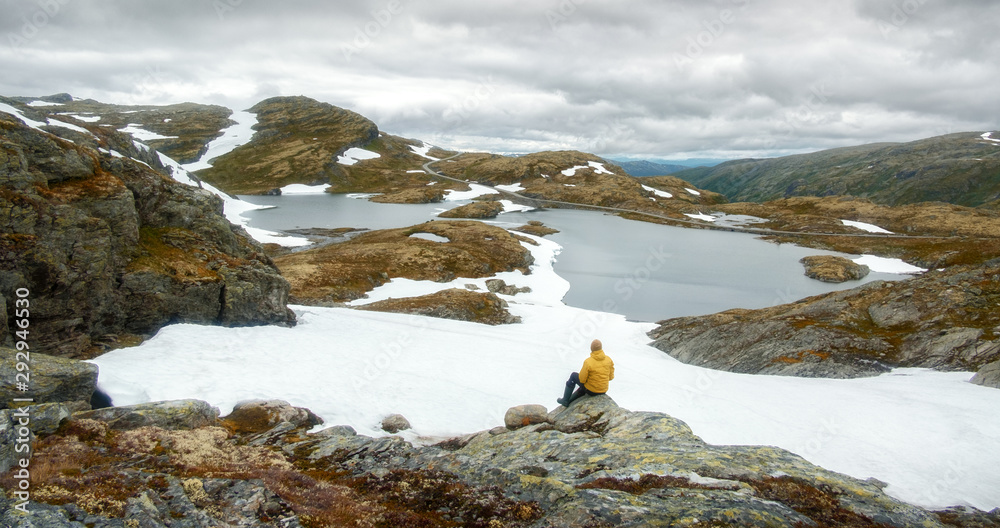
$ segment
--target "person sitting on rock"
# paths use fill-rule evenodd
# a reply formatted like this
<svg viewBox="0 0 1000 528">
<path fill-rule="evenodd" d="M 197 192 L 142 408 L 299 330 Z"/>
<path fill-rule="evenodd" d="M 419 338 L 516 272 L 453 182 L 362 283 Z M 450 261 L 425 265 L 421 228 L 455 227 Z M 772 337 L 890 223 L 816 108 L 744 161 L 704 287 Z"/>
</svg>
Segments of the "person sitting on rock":
<svg viewBox="0 0 1000 528">
<path fill-rule="evenodd" d="M 604 353 L 602 342 L 596 339 L 591 344 L 591 355 L 584 362 L 579 372 L 573 372 L 566 383 L 563 397 L 556 400 L 559 404 L 567 407 L 575 400 L 585 395 L 589 396 L 603 394 L 607 392 L 610 380 L 614 379 L 614 362 Z"/>
</svg>

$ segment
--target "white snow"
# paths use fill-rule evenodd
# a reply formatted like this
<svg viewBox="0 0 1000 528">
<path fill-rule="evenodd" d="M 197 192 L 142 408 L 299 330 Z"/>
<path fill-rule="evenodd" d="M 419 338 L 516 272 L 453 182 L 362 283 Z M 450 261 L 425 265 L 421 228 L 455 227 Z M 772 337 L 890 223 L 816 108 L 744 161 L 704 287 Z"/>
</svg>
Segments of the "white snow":
<svg viewBox="0 0 1000 528">
<path fill-rule="evenodd" d="M 696 214 L 688 214 L 684 215 L 691 218 L 709 222 L 714 222 L 717 218 L 713 216 L 701 213 Z"/>
<path fill-rule="evenodd" d="M 454 201 L 471 200 L 480 196 L 494 194 L 500 194 L 497 190 L 491 187 L 473 183 L 469 183 L 470 189 L 469 191 L 465 191 L 447 190 L 445 197 L 445 201 Z"/>
<path fill-rule="evenodd" d="M 424 232 L 411 234 L 409 238 L 417 238 L 434 242 L 443 243 L 451 242 L 449 238 L 438 235 Z"/>
<path fill-rule="evenodd" d="M 500 202 L 504 207 L 503 213 L 519 212 L 523 212 L 535 210 L 535 208 L 527 205 L 517 204 L 510 200 L 500 200 Z"/>
<path fill-rule="evenodd" d="M 841 220 L 844 225 L 852 227 L 871 233 L 891 234 L 893 233 L 880 227 L 876 226 L 872 224 L 854 221 L 845 220 Z"/>
<path fill-rule="evenodd" d="M 642 184 L 642 188 L 647 191 L 653 193 L 657 196 L 665 198 L 673 198 L 672 194 L 668 192 L 648 186 Z"/>
<path fill-rule="evenodd" d="M 411 174 L 422 174 L 426 172 L 423 170 L 407 170 L 406 173 Z"/>
<path fill-rule="evenodd" d="M 614 173 L 604 167 L 603 163 L 595 162 L 591 161 L 587 163 L 594 171 L 597 174 L 604 174 L 613 175 Z"/>
<path fill-rule="evenodd" d="M 67 112 L 63 113 L 59 113 L 58 115 L 70 116 L 78 120 L 89 123 L 94 123 L 100 121 L 101 116 L 97 115 L 83 115 L 71 112 Z"/>
<path fill-rule="evenodd" d="M 411 144 L 410 148 L 414 153 L 420 156 L 429 160 L 435 161 L 439 161 L 439 158 L 432 157 L 428 155 L 429 150 L 430 150 L 434 147 L 426 144 L 422 144 L 421 148 Z"/>
<path fill-rule="evenodd" d="M 211 161 L 234 150 L 240 146 L 250 142 L 255 132 L 252 127 L 257 124 L 256 114 L 245 111 L 236 111 L 230 117 L 236 124 L 222 130 L 222 135 L 209 143 L 206 151 L 198 161 L 183 165 L 186 170 L 194 172 L 212 167 Z"/>
<path fill-rule="evenodd" d="M 880 257 L 872 255 L 861 255 L 863 256 L 851 260 L 855 263 L 868 266 L 872 272 L 882 273 L 903 274 L 920 274 L 928 270 L 908 264 L 900 259 L 895 259 Z"/>
<path fill-rule="evenodd" d="M 353 199 L 368 199 L 372 197 L 380 195 L 382 193 L 349 193 L 344 196 Z"/>
<path fill-rule="evenodd" d="M 699 196 L 702 194 L 698 191 L 690 188 L 685 188 L 686 191 L 690 194 L 695 196 Z"/>
<path fill-rule="evenodd" d="M 118 131 L 131 134 L 136 139 L 140 141 L 146 141 L 177 138 L 179 136 L 164 136 L 154 132 L 143 129 L 141 124 L 136 124 L 130 123 L 124 128 L 118 129 Z"/>
<path fill-rule="evenodd" d="M 346 151 L 343 155 L 338 156 L 338 163 L 344 165 L 351 166 L 363 160 L 379 158 L 380 154 L 360 148 L 352 147 Z"/>
<path fill-rule="evenodd" d="M 65 128 L 82 133 L 94 135 L 84 128 L 54 119 L 46 119 L 46 122 L 40 122 L 26 117 L 21 111 L 14 107 L 4 103 L 0 103 L 0 111 L 6 112 L 16 117 L 28 126 L 35 129 L 48 134 L 49 132 L 43 129 L 44 126 L 56 126 Z"/>
<path fill-rule="evenodd" d="M 38 107 L 64 106 L 64 104 L 60 103 L 49 102 L 40 100 L 36 100 L 28 103 L 27 102 L 27 106 Z"/>
<path fill-rule="evenodd" d="M 291 184 L 281 188 L 280 190 L 282 195 L 313 194 L 324 194 L 325 192 L 332 185 L 326 184 L 312 186 L 301 184 Z"/>
<path fill-rule="evenodd" d="M 517 193 L 516 192 L 524 191 L 525 189 L 520 182 L 512 184 L 508 185 L 495 185 L 494 187 L 499 190 L 504 191 Z"/>
<path fill-rule="evenodd" d="M 96 137 L 93 133 L 82 127 L 55 119 L 47 119 L 47 124 L 50 126 L 56 126 L 69 129 L 74 131 Z"/>
<path fill-rule="evenodd" d="M 588 166 L 578 165 L 564 170 L 560 172 L 565 176 L 575 176 L 576 171 L 579 170 L 588 168 Z"/>
<path fill-rule="evenodd" d="M 992 132 L 987 132 L 983 134 L 982 133 L 981 139 L 999 144 L 1000 144 L 1000 139 L 995 139 L 991 138 Z"/>
<path fill-rule="evenodd" d="M 796 452 L 816 464 L 863 479 L 873 477 L 888 483 L 887 493 L 905 501 L 932 508 L 965 504 L 989 511 L 1000 503 L 1000 391 L 967 383 L 971 374 L 903 368 L 879 377 L 843 380 L 733 374 L 686 365 L 649 346 L 652 324 L 627 322 L 622 316 L 567 307 L 560 300 L 570 287 L 551 267 L 561 248 L 550 240 L 533 237 L 540 246 L 526 245 L 536 257 L 531 275 L 509 272 L 497 275 L 509 284 L 532 287 L 532 292 L 506 298 L 512 314 L 523 317 L 523 324 L 495 326 L 406 315 L 355 311 L 348 308 L 293 307 L 299 319 L 295 328 L 268 326 L 233 328 L 180 324 L 167 327 L 141 346 L 113 351 L 92 361 L 102 369 L 98 384 L 120 405 L 167 399 L 201 398 L 229 413 L 238 400 L 279 398 L 311 409 L 325 419 L 325 426 L 349 424 L 363 434 L 383 437 L 378 422 L 389 413 L 402 413 L 415 426 L 402 437 L 423 443 L 503 425 L 503 413 L 514 404 L 539 403 L 552 409 L 568 374 L 581 366 L 591 339 L 600 337 L 617 367 L 609 395 L 630 410 L 664 412 L 687 422 L 700 437 L 713 444 L 773 445 Z M 484 289 L 485 279 L 460 279 L 448 284 L 396 279 L 371 293 L 369 300 L 416 295 L 472 283 Z"/>
</svg>

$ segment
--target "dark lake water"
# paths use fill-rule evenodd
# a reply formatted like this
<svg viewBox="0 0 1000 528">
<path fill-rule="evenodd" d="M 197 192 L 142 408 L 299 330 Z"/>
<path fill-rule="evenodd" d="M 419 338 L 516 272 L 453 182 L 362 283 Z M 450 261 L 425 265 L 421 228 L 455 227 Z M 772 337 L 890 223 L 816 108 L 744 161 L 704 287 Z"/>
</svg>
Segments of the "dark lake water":
<svg viewBox="0 0 1000 528">
<path fill-rule="evenodd" d="M 621 314 L 632 320 L 653 322 L 668 318 L 713 313 L 733 308 L 758 308 L 791 302 L 812 295 L 850 288 L 875 280 L 900 280 L 907 276 L 873 273 L 864 280 L 835 285 L 807 278 L 799 259 L 811 255 L 843 255 L 838 253 L 763 241 L 747 234 L 672 227 L 628 220 L 594 211 L 548 209 L 536 211 L 503 214 L 493 223 L 506 227 L 518 226 L 535 219 L 561 231 L 548 237 L 564 247 L 555 264 L 555 271 L 572 284 L 563 301 L 571 306 Z M 438 211 L 468 202 L 408 205 L 379 204 L 342 195 L 242 196 L 247 202 L 277 207 L 247 213 L 252 226 L 277 231 L 311 227 L 328 228 L 348 227 L 378 229 L 404 227 L 432 220 Z"/>
</svg>

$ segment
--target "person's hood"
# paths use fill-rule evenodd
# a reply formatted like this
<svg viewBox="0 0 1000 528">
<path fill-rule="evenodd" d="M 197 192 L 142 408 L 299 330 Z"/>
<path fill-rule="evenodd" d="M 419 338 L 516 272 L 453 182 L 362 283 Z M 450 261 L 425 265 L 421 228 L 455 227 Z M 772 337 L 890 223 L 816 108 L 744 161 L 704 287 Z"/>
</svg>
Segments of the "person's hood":
<svg viewBox="0 0 1000 528">
<path fill-rule="evenodd" d="M 598 361 L 602 361 L 607 358 L 603 350 L 597 350 L 591 352 L 591 358 L 592 358 Z"/>
</svg>

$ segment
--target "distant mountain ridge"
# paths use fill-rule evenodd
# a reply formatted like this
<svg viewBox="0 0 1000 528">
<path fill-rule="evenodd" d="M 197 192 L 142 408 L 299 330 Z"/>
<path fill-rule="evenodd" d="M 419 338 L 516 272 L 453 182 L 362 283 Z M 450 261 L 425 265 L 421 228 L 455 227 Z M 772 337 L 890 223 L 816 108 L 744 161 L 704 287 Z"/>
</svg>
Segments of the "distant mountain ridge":
<svg viewBox="0 0 1000 528">
<path fill-rule="evenodd" d="M 636 177 L 643 177 L 667 175 L 691 168 L 685 165 L 673 164 L 665 164 L 646 160 L 626 161 L 611 160 L 630 175 Z"/>
<path fill-rule="evenodd" d="M 923 202 L 939 201 L 972 207 L 1000 205 L 1000 142 L 981 132 L 967 132 L 941 136 L 905 143 L 881 143 L 828 150 L 814 153 L 769 159 L 746 159 L 727 162 L 714 167 L 689 169 L 673 174 L 700 187 L 724 194 L 732 201 L 762 202 L 795 196 L 822 196 L 844 195 L 865 198 L 884 205 L 900 205 Z"/>
</svg>

